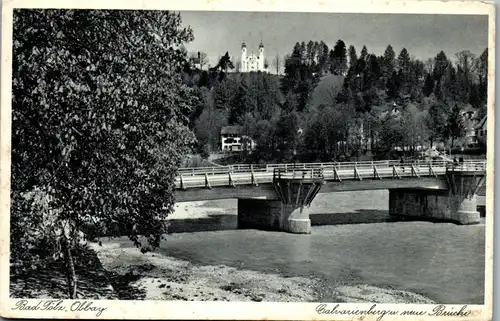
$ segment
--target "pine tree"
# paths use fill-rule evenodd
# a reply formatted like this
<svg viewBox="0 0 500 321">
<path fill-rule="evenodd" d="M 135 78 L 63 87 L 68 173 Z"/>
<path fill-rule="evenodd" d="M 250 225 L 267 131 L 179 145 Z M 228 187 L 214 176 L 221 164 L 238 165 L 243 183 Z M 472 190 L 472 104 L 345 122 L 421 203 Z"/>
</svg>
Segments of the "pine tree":
<svg viewBox="0 0 500 321">
<path fill-rule="evenodd" d="M 333 52 L 331 52 L 331 63 L 333 64 L 331 67 L 331 72 L 336 75 L 343 74 L 347 71 L 347 56 L 346 47 L 345 43 L 341 40 L 339 39 L 336 43 L 334 47 Z"/>
<path fill-rule="evenodd" d="M 355 47 L 352 45 L 350 45 L 348 50 L 349 62 L 349 68 L 354 71 L 357 65 L 357 55 Z"/>
<path fill-rule="evenodd" d="M 391 45 L 390 46 L 389 44 L 385 50 L 382 62 L 382 70 L 384 77 L 389 78 L 392 74 L 395 68 L 395 53 Z"/>
<path fill-rule="evenodd" d="M 306 45 L 304 41 L 302 41 L 300 45 L 300 49 L 299 50 L 301 62 L 304 63 L 307 59 L 307 52 Z"/>
<path fill-rule="evenodd" d="M 436 81 L 440 81 L 441 77 L 444 75 L 449 63 L 448 59 L 446 55 L 443 51 L 440 51 L 437 55 L 435 59 L 433 74 L 433 79 Z"/>
<path fill-rule="evenodd" d="M 308 65 L 312 65 L 313 62 L 315 57 L 314 49 L 314 43 L 311 39 L 307 44 L 306 51 L 307 63 Z"/>
<path fill-rule="evenodd" d="M 458 89 L 456 77 L 456 70 L 453 65 L 449 62 L 444 74 L 441 78 L 441 95 L 442 95 L 441 99 L 448 102 L 455 101 L 458 97 Z"/>
<path fill-rule="evenodd" d="M 398 56 L 398 66 L 399 70 L 401 70 L 404 76 L 406 81 L 410 73 L 410 56 L 406 48 L 403 48 Z"/>
<path fill-rule="evenodd" d="M 365 46 L 364 45 L 361 51 L 359 59 L 357 61 L 356 73 L 358 74 L 364 71 L 364 70 L 366 66 L 366 62 L 368 55 L 367 47 Z"/>
<path fill-rule="evenodd" d="M 396 71 L 393 71 L 392 75 L 391 76 L 388 80 L 386 85 L 387 91 L 386 91 L 388 96 L 394 98 L 398 97 L 399 95 L 400 84 L 400 80 Z"/>
<path fill-rule="evenodd" d="M 423 92 L 426 97 L 428 97 L 433 93 L 434 87 L 434 81 L 431 74 L 427 74 L 424 85 Z"/>
<path fill-rule="evenodd" d="M 364 45 L 362 48 L 359 59 L 366 60 L 366 59 L 368 55 L 368 51 L 366 46 Z"/>
<path fill-rule="evenodd" d="M 318 63 L 318 67 L 317 72 L 322 74 L 323 73 L 329 69 L 328 63 L 329 59 L 329 49 L 327 45 L 322 41 L 321 40 L 319 44 Z"/>
</svg>

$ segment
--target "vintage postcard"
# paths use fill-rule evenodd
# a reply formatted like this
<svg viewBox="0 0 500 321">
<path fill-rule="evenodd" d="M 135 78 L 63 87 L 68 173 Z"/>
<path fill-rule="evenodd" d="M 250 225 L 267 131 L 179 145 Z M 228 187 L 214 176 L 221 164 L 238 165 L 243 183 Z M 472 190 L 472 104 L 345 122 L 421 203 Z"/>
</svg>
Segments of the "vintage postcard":
<svg viewBox="0 0 500 321">
<path fill-rule="evenodd" d="M 493 304 L 493 221 L 495 14 L 493 3 L 469 1 L 163 1 L 149 0 L 105 1 L 10 0 L 2 3 L 2 24 L 0 136 L 1 227 L 0 316 L 16 318 L 306 320 L 491 320 Z"/>
</svg>

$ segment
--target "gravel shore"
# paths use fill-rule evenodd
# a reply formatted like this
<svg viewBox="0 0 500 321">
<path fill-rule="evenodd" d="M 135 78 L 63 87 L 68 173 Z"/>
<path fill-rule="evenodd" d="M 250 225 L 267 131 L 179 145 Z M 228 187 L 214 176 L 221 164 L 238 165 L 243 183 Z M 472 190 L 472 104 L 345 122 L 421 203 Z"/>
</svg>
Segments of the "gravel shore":
<svg viewBox="0 0 500 321">
<path fill-rule="evenodd" d="M 117 243 L 108 243 L 101 246 L 92 245 L 105 269 L 117 273 L 132 276 L 135 281 L 129 285 L 144 293 L 144 299 L 153 300 L 212 301 L 227 301 L 236 302 L 251 301 L 258 302 L 262 301 L 273 302 L 316 302 L 322 300 L 326 293 L 335 302 L 350 302 L 399 303 L 414 303 L 431 304 L 433 301 L 419 294 L 360 284 L 335 286 L 317 278 L 290 277 L 235 268 L 222 265 L 196 266 L 187 261 L 176 259 L 156 253 L 141 254 L 138 250 L 132 247 L 122 247 Z"/>
<path fill-rule="evenodd" d="M 152 300 L 219 301 L 254 301 L 303 302 L 314 301 L 315 291 L 318 281 L 299 277 L 287 278 L 276 275 L 236 269 L 222 265 L 216 266 L 194 266 L 187 261 L 179 260 L 156 253 L 141 254 L 139 250 L 132 247 L 122 248 L 117 244 L 92 245 L 105 269 L 121 274 L 138 275 L 139 279 L 130 285 L 145 291 L 145 299 Z"/>
</svg>

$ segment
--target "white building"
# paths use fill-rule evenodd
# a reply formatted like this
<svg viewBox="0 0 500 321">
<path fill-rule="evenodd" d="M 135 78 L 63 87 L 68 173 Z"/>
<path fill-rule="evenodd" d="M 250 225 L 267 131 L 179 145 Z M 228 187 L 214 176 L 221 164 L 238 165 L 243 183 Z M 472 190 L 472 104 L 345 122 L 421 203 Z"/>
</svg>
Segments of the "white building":
<svg viewBox="0 0 500 321">
<path fill-rule="evenodd" d="M 465 137 L 464 141 L 465 147 L 473 148 L 479 146 L 478 135 L 479 133 L 477 129 L 480 125 L 482 120 L 478 115 L 477 111 L 469 109 L 461 113 L 464 121 L 465 129 Z"/>
<path fill-rule="evenodd" d="M 221 150 L 227 152 L 237 152 L 245 150 L 250 151 L 255 149 L 256 145 L 255 141 L 251 138 L 245 135 L 243 127 L 239 126 L 226 126 L 221 129 L 220 137 L 221 139 Z"/>
<path fill-rule="evenodd" d="M 241 59 L 240 72 L 258 72 L 256 71 L 266 72 L 268 71 L 265 65 L 264 46 L 261 41 L 259 48 L 258 56 L 252 52 L 249 56 L 247 53 L 247 48 L 245 43 L 243 41 L 241 49 Z"/>
</svg>

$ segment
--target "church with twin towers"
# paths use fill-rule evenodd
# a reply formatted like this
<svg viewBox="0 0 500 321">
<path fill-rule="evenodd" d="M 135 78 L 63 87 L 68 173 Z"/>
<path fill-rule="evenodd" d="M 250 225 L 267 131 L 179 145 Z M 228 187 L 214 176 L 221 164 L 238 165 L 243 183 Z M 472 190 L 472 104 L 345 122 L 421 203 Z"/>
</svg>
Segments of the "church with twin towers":
<svg viewBox="0 0 500 321">
<path fill-rule="evenodd" d="M 258 50 L 258 54 L 253 54 L 255 53 L 248 54 L 247 47 L 244 41 L 242 44 L 241 49 L 241 59 L 240 72 L 268 72 L 268 67 L 265 60 L 264 46 L 261 40 Z"/>
</svg>

